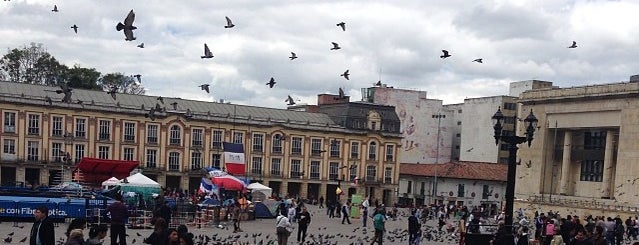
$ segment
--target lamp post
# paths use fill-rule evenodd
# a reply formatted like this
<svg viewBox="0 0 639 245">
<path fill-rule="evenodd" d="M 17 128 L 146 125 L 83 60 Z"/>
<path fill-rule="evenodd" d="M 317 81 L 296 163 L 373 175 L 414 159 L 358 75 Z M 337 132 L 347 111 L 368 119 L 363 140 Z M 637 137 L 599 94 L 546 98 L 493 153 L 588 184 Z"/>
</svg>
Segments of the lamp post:
<svg viewBox="0 0 639 245">
<path fill-rule="evenodd" d="M 507 173 L 507 182 L 505 198 L 506 198 L 505 217 L 505 226 L 503 244 L 512 244 L 514 240 L 512 227 L 513 221 L 514 197 L 517 163 L 516 161 L 518 148 L 517 145 L 522 143 L 527 142 L 528 146 L 530 147 L 537 124 L 538 120 L 534 115 L 531 108 L 529 115 L 524 120 L 526 127 L 525 137 L 513 135 L 502 135 L 502 121 L 504 117 L 499 107 L 497 111 L 492 117 L 494 124 L 494 136 L 496 145 L 499 145 L 499 141 L 509 144 L 508 168 Z"/>
<path fill-rule="evenodd" d="M 438 120 L 437 129 L 436 152 L 435 173 L 433 187 L 432 198 L 433 196 L 433 200 L 437 205 L 436 195 L 437 197 L 437 175 L 438 175 L 437 171 L 439 160 L 440 137 L 441 130 L 440 129 L 441 123 L 441 119 L 446 117 L 445 115 L 441 114 L 437 113 L 439 114 L 435 114 L 431 117 Z"/>
</svg>

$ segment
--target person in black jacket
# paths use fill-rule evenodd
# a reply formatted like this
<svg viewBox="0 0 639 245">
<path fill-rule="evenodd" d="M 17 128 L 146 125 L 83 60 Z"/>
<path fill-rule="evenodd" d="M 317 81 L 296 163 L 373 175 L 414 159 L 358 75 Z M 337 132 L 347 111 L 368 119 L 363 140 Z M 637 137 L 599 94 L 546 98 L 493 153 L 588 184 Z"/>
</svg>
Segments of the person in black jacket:
<svg viewBox="0 0 639 245">
<path fill-rule="evenodd" d="M 408 219 L 409 242 L 409 244 L 413 244 L 417 243 L 418 244 L 419 243 L 414 241 L 418 239 L 421 237 L 421 226 L 419 222 L 419 221 L 415 215 L 416 211 L 414 208 L 412 211 L 411 209 L 411 215 Z"/>
<path fill-rule="evenodd" d="M 40 206 L 34 211 L 35 221 L 32 227 L 30 235 L 30 245 L 55 245 L 54 223 L 48 218 L 49 211 L 48 207 L 44 206 Z"/>
<path fill-rule="evenodd" d="M 297 239 L 298 243 L 304 243 L 307 232 L 308 225 L 311 223 L 311 216 L 306 207 L 304 206 L 301 211 L 298 215 L 298 228 Z"/>
</svg>

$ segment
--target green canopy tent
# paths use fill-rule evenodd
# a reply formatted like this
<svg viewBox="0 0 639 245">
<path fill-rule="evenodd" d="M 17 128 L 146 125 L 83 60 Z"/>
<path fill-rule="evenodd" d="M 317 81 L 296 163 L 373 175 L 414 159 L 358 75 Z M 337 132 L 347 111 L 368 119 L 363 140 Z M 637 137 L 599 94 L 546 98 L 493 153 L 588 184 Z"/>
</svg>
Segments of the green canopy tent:
<svg viewBox="0 0 639 245">
<path fill-rule="evenodd" d="M 129 199 L 133 197 L 127 194 L 131 193 L 135 193 L 135 201 L 140 202 L 143 200 L 145 204 L 152 200 L 153 200 L 154 194 L 156 195 L 161 193 L 161 188 L 160 184 L 149 178 L 145 176 L 141 173 L 138 173 L 122 179 L 117 185 L 121 188 L 121 191 L 125 199 Z M 127 200 L 127 203 L 131 203 L 131 200 Z"/>
</svg>

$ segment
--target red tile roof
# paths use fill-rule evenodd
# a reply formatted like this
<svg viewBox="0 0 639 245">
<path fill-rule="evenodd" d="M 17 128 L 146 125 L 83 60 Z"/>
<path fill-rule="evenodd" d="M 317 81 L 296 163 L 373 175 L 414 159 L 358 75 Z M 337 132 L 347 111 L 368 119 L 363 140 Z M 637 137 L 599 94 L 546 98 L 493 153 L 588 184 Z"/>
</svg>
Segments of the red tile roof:
<svg viewBox="0 0 639 245">
<path fill-rule="evenodd" d="M 420 164 L 404 163 L 400 164 L 400 175 L 427 176 L 435 176 L 436 172 L 438 177 L 464 179 L 500 181 L 507 181 L 507 171 L 508 167 L 506 164 L 502 164 L 479 162 L 453 162 L 455 163 L 433 164 Z"/>
</svg>

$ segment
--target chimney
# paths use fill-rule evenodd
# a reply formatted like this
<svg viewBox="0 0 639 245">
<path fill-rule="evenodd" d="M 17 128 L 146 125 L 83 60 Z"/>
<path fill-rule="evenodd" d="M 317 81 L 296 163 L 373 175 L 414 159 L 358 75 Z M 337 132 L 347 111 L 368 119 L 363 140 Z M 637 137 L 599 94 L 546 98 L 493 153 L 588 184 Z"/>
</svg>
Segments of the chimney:
<svg viewBox="0 0 639 245">
<path fill-rule="evenodd" d="M 639 82 L 639 75 L 633 75 L 631 76 L 630 77 L 630 82 Z"/>
</svg>

